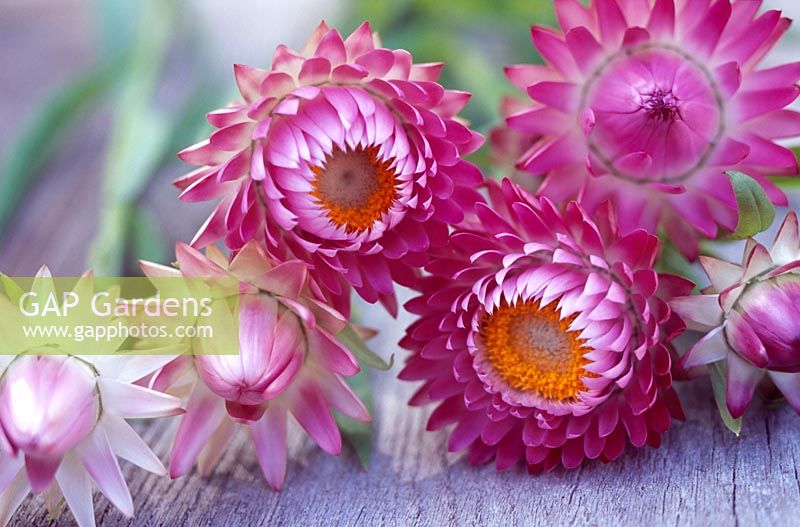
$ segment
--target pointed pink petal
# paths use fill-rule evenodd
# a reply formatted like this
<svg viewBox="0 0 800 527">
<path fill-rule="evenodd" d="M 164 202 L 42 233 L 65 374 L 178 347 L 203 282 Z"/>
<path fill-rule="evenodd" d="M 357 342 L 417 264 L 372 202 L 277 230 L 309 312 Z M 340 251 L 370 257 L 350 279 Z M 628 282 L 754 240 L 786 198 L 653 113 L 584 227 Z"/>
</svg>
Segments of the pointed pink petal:
<svg viewBox="0 0 800 527">
<path fill-rule="evenodd" d="M 727 364 L 728 368 L 726 395 L 727 406 L 730 413 L 733 418 L 737 418 L 743 415 L 753 396 L 759 381 L 763 375 L 762 371 L 745 361 L 735 354 L 730 354 Z"/>
<path fill-rule="evenodd" d="M 731 15 L 731 7 L 730 0 L 717 0 L 708 10 L 703 18 L 699 20 L 692 31 L 687 35 L 687 39 L 695 45 L 697 51 L 706 57 L 711 56 Z"/>
<path fill-rule="evenodd" d="M 770 371 L 768 375 L 793 409 L 800 415 L 800 373 L 791 373 Z"/>
<path fill-rule="evenodd" d="M 697 295 L 674 298 L 670 302 L 670 306 L 678 315 L 689 323 L 694 323 L 695 328 L 708 330 L 718 326 L 722 323 L 723 313 L 718 300 L 718 295 L 712 294 L 706 295 Z"/>
<path fill-rule="evenodd" d="M 276 490 L 280 490 L 284 481 L 286 472 L 287 445 L 286 438 L 286 424 L 287 416 L 285 408 L 277 405 L 268 408 L 262 419 L 249 425 L 260 466 L 269 485 Z"/>
<path fill-rule="evenodd" d="M 37 493 L 45 491 L 50 485 L 59 466 L 61 460 L 57 458 L 55 459 L 37 458 L 25 455 L 25 462 L 26 472 L 32 490 Z"/>
<path fill-rule="evenodd" d="M 767 354 L 763 344 L 751 326 L 736 310 L 732 310 L 728 315 L 728 320 L 726 334 L 727 340 L 730 346 L 741 356 L 747 358 L 748 361 L 760 367 L 766 367 L 768 360 Z"/>
<path fill-rule="evenodd" d="M 95 526 L 95 521 L 91 483 L 87 473 L 76 454 L 68 453 L 65 457 L 56 475 L 56 480 L 67 504 L 78 525 L 82 527 Z"/>
<path fill-rule="evenodd" d="M 290 410 L 298 422 L 309 435 L 319 446 L 324 451 L 332 455 L 340 455 L 342 446 L 341 435 L 323 396 L 318 387 L 311 381 L 307 381 L 292 398 L 290 404 Z"/>
<path fill-rule="evenodd" d="M 206 447 L 202 452 L 198 461 L 198 471 L 202 477 L 208 477 L 217 466 L 225 450 L 230 443 L 239 427 L 237 423 L 230 419 L 223 419 L 220 425 L 210 438 Z"/>
<path fill-rule="evenodd" d="M 794 211 L 790 211 L 786 216 L 772 246 L 770 253 L 775 264 L 779 265 L 783 265 L 798 259 L 800 256 L 800 241 L 797 216 Z"/>
<path fill-rule="evenodd" d="M 0 494 L 0 525 L 7 525 L 10 521 L 16 511 L 30 492 L 30 488 L 25 473 L 21 471 L 17 475 L 7 487 Z"/>
<path fill-rule="evenodd" d="M 133 502 L 128 488 L 124 479 L 115 455 L 111 448 L 106 435 L 102 427 L 96 427 L 94 432 L 77 448 L 77 452 L 85 468 L 95 481 L 103 494 L 127 517 L 132 517 L 134 512 Z"/>
<path fill-rule="evenodd" d="M 656 0 L 647 27 L 648 31 L 656 37 L 670 37 L 673 35 L 675 22 L 675 9 L 674 0 Z"/>
<path fill-rule="evenodd" d="M 345 45 L 348 57 L 351 61 L 367 52 L 368 52 L 374 49 L 375 45 L 371 28 L 369 22 L 363 22 L 351 35 L 346 38 Z"/>
<path fill-rule="evenodd" d="M 694 367 L 711 363 L 724 359 L 728 353 L 728 347 L 725 338 L 724 326 L 720 326 L 712 330 L 693 346 L 684 357 L 681 364 L 684 368 L 689 369 Z"/>
<path fill-rule="evenodd" d="M 332 407 L 347 416 L 360 422 L 369 423 L 372 419 L 368 411 L 364 405 L 346 382 L 337 376 L 332 376 L 321 382 L 321 387 L 324 397 Z"/>
<path fill-rule="evenodd" d="M 173 478 L 179 477 L 188 473 L 204 447 L 225 416 L 225 409 L 221 399 L 208 389 L 202 381 L 198 381 L 187 405 L 187 413 L 181 418 L 169 463 L 170 475 Z"/>
<path fill-rule="evenodd" d="M 103 411 L 126 418 L 152 418 L 178 415 L 183 413 L 180 399 L 172 396 L 136 385 L 128 384 L 107 377 L 99 377 L 97 383 L 103 404 Z"/>
<path fill-rule="evenodd" d="M 700 263 L 711 282 L 716 292 L 720 292 L 737 283 L 742 279 L 743 269 L 737 265 L 718 259 L 706 256 L 699 256 Z"/>
<path fill-rule="evenodd" d="M 161 476 L 166 475 L 167 471 L 158 458 L 136 432 L 123 418 L 109 414 L 104 414 L 102 418 L 101 423 L 106 433 L 111 447 L 116 455 L 148 471 Z"/>
</svg>

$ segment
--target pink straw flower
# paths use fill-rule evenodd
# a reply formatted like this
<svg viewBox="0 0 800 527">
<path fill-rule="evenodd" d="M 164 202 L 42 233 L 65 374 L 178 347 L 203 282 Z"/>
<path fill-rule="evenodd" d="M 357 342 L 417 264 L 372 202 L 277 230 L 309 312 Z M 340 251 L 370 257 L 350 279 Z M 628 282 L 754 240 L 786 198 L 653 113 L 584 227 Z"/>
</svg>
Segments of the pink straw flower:
<svg viewBox="0 0 800 527">
<path fill-rule="evenodd" d="M 556 201 L 578 197 L 590 212 L 608 198 L 616 205 L 623 234 L 640 227 L 655 233 L 661 225 L 686 256 L 696 259 L 698 236 L 715 238 L 720 227 L 732 232 L 737 226 L 738 207 L 731 184 L 724 172 L 734 167 L 756 179 L 776 205 L 787 205 L 785 194 L 765 176 L 797 174 L 798 168 L 794 154 L 774 141 L 800 135 L 800 113 L 783 109 L 797 97 L 800 62 L 767 69 L 758 69 L 759 63 L 789 26 L 790 20 L 771 10 L 757 16 L 761 1 L 682 1 L 594 0 L 588 8 L 576 0 L 556 0 L 555 7 L 562 32 L 534 26 L 531 37 L 547 66 L 519 65 L 506 68 L 510 81 L 528 94 L 534 102 L 528 109 L 507 119 L 510 127 L 541 138 L 535 149 L 519 161 L 522 169 L 545 178 L 539 192 Z"/>
<path fill-rule="evenodd" d="M 579 466 L 585 458 L 612 461 L 621 455 L 627 444 L 660 446 L 660 435 L 668 429 L 672 418 L 683 419 L 682 408 L 671 386 L 669 340 L 684 328 L 662 298 L 691 291 L 691 283 L 678 277 L 658 274 L 653 269 L 659 239 L 640 229 L 620 238 L 609 208 L 601 208 L 595 224 L 574 201 L 561 213 L 547 198 L 533 198 L 507 180 L 501 186 L 490 184 L 491 206 L 478 205 L 475 228 L 456 230 L 446 251 L 425 268 L 432 274 L 421 282 L 422 294 L 405 305 L 420 318 L 409 328 L 401 346 L 413 352 L 399 378 L 425 382 L 411 400 L 412 406 L 436 402 L 427 427 L 432 431 L 455 423 L 448 442 L 450 451 L 468 450 L 471 463 L 484 463 L 494 458 L 498 470 L 514 465 L 523 455 L 531 473 Z"/>
<path fill-rule="evenodd" d="M 0 356 L 0 525 L 6 525 L 30 491 L 43 494 L 50 513 L 57 514 L 59 502 L 63 496 L 79 526 L 95 526 L 91 480 L 95 483 L 106 497 L 126 516 L 133 517 L 133 502 L 117 460 L 119 456 L 144 469 L 160 475 L 166 475 L 163 465 L 126 421 L 130 418 L 153 418 L 182 414 L 180 399 L 139 386 L 135 382 L 157 370 L 174 357 L 166 356 L 83 356 L 37 355 L 34 349 L 21 356 Z M 44 270 L 39 277 L 47 279 L 50 273 Z"/>
<path fill-rule="evenodd" d="M 444 89 L 437 81 L 442 64 L 414 64 L 408 51 L 384 49 L 366 22 L 346 39 L 322 22 L 300 53 L 280 45 L 274 55 L 271 71 L 236 65 L 236 78 L 243 100 L 208 115 L 209 122 L 217 128 L 210 138 L 179 153 L 181 159 L 200 168 L 177 181 L 183 200 L 193 202 L 220 198 L 220 202 L 191 244 L 200 248 L 223 236 L 228 247 L 237 251 L 251 239 L 264 240 L 270 253 L 282 259 L 296 258 L 307 262 L 340 311 L 348 315 L 350 285 L 368 302 L 383 302 L 392 313 L 396 313 L 393 281 L 410 286 L 416 278 L 411 268 L 425 263 L 427 249 L 445 243 L 449 225 L 458 223 L 480 197 L 473 189 L 483 180 L 479 169 L 461 158 L 479 147 L 483 138 L 462 124 L 455 116 L 470 98 L 468 93 Z"/>
<path fill-rule="evenodd" d="M 737 418 L 743 415 L 753 396 L 757 385 L 765 379 L 772 381 L 794 409 L 800 414 L 800 274 L 800 246 L 797 215 L 791 211 L 786 217 L 770 251 L 752 238 L 748 241 L 741 266 L 707 257 L 701 257 L 700 261 L 712 285 L 700 295 L 677 298 L 671 301 L 672 308 L 686 320 L 690 328 L 708 333 L 682 357 L 681 366 L 687 368 L 723 361 L 727 369 L 727 407 L 732 417 Z"/>
<path fill-rule="evenodd" d="M 198 459 L 201 474 L 206 475 L 211 472 L 241 423 L 249 429 L 266 481 L 276 490 L 281 488 L 285 477 L 287 448 L 286 429 L 290 413 L 325 453 L 339 455 L 342 447 L 341 435 L 331 412 L 331 408 L 361 422 L 370 422 L 370 414 L 342 378 L 360 372 L 359 365 L 349 351 L 333 336 L 346 326 L 346 319 L 325 304 L 320 289 L 309 277 L 307 265 L 297 259 L 280 263 L 269 258 L 256 242 L 249 242 L 230 261 L 213 246 L 208 247 L 205 255 L 185 244 L 177 244 L 176 253 L 180 271 L 144 261 L 141 266 L 147 276 L 232 277 L 239 283 L 239 353 L 235 355 L 201 355 L 179 358 L 151 380 L 151 386 L 184 394 L 188 399 L 186 416 L 182 416 L 170 461 L 170 476 L 177 477 L 187 474 Z"/>
</svg>

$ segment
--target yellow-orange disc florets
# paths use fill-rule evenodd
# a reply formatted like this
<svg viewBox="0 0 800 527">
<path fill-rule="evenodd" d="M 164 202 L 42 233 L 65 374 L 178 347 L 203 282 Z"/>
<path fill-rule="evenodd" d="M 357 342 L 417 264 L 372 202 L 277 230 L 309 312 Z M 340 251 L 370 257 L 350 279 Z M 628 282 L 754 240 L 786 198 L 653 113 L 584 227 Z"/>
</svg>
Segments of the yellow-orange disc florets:
<svg viewBox="0 0 800 527">
<path fill-rule="evenodd" d="M 480 332 L 487 358 L 497 373 L 512 387 L 521 391 L 532 392 L 543 398 L 559 401 L 574 401 L 580 391 L 587 389 L 581 378 L 595 376 L 583 368 L 590 362 L 582 356 L 589 351 L 583 344 L 578 332 L 568 329 L 575 316 L 562 318 L 553 303 L 541 308 L 538 301 L 529 300 L 511 305 L 504 303 L 482 321 Z"/>
<path fill-rule="evenodd" d="M 336 148 L 326 160 L 324 166 L 315 166 L 310 168 L 316 177 L 312 183 L 313 187 L 311 195 L 326 212 L 326 216 L 336 227 L 344 227 L 347 233 L 358 233 L 368 230 L 387 213 L 398 198 L 396 173 L 392 167 L 393 159 L 383 160 L 378 158 L 378 147 L 372 146 L 366 148 L 346 151 Z"/>
</svg>

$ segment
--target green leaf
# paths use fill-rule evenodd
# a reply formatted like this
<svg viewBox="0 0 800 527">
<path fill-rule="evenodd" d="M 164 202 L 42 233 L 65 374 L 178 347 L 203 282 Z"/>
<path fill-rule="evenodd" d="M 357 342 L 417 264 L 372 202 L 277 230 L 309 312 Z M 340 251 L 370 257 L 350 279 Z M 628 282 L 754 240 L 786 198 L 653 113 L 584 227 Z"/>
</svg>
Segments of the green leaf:
<svg viewBox="0 0 800 527">
<path fill-rule="evenodd" d="M 0 272 L 0 281 L 3 285 L 5 290 L 8 297 L 13 303 L 18 304 L 20 300 L 24 293 L 23 289 L 15 282 L 11 278 L 4 274 Z"/>
<path fill-rule="evenodd" d="M 155 0 L 137 3 L 138 18 L 129 58 L 126 62 L 121 87 L 114 104 L 116 110 L 107 153 L 100 224 L 101 228 L 90 249 L 90 264 L 98 275 L 114 275 L 123 271 L 129 235 L 134 234 L 137 201 L 151 180 L 170 146 L 170 136 L 173 126 L 168 117 L 154 106 L 153 99 L 168 47 L 175 10 L 169 3 Z"/>
<path fill-rule="evenodd" d="M 692 265 L 667 237 L 661 235 L 662 251 L 656 265 L 656 270 L 661 273 L 671 274 L 681 276 L 690 280 L 696 284 L 701 284 L 701 274 L 696 266 Z"/>
<path fill-rule="evenodd" d="M 366 346 L 363 340 L 356 332 L 352 325 L 348 325 L 342 330 L 336 336 L 339 341 L 349 349 L 361 365 L 366 365 L 372 368 L 384 371 L 388 370 L 394 365 L 394 355 L 392 355 L 388 364 L 379 356 Z"/>
<path fill-rule="evenodd" d="M 110 204 L 103 209 L 99 232 L 95 237 L 89 252 L 89 265 L 98 276 L 113 276 L 121 273 L 126 247 L 126 242 L 131 224 L 130 220 L 134 215 L 133 207 L 125 204 Z"/>
<path fill-rule="evenodd" d="M 719 362 L 708 365 L 715 399 L 720 415 L 726 427 L 738 437 L 741 431 L 742 421 L 741 417 L 734 419 L 731 415 L 727 407 L 726 400 L 726 369 L 724 364 Z"/>
<path fill-rule="evenodd" d="M 133 221 L 132 234 L 133 242 L 133 255 L 136 261 L 141 259 L 158 262 L 168 260 L 170 252 L 167 249 L 167 243 L 161 232 L 161 228 L 151 212 L 143 209 L 137 209 Z"/>
<path fill-rule="evenodd" d="M 88 109 L 92 108 L 116 81 L 118 72 L 123 62 L 119 60 L 102 65 L 86 74 L 65 87 L 61 87 L 46 100 L 32 117 L 18 137 L 7 146 L 9 154 L 0 172 L 0 180 L 3 190 L 0 194 L 0 232 L 4 228 L 27 188 L 34 180 L 41 169 L 51 157 L 64 137 L 75 128 L 75 124 Z"/>
<path fill-rule="evenodd" d="M 370 461 L 372 452 L 374 427 L 372 423 L 364 423 L 356 421 L 335 411 L 334 416 L 344 439 L 355 452 L 363 468 L 367 469 Z M 362 369 L 357 375 L 346 378 L 346 381 L 365 406 L 370 414 L 373 415 L 374 406 L 369 375 L 366 369 Z"/>
<path fill-rule="evenodd" d="M 739 209 L 739 218 L 737 227 L 734 232 L 722 233 L 717 239 L 722 240 L 741 240 L 755 235 L 769 228 L 775 217 L 775 211 L 773 205 L 766 195 L 762 187 L 751 177 L 743 173 L 734 171 L 727 172 L 733 186 Z"/>
</svg>

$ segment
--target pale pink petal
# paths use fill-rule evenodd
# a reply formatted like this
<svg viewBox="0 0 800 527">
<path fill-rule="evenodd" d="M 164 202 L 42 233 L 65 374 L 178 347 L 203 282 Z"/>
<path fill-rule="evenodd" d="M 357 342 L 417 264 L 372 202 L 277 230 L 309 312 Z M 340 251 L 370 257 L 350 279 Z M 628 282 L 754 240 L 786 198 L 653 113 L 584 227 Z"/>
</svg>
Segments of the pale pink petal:
<svg viewBox="0 0 800 527">
<path fill-rule="evenodd" d="M 97 427 L 87 440 L 77 448 L 77 452 L 85 468 L 97 484 L 102 493 L 127 517 L 132 517 L 134 512 L 133 502 L 129 491 L 124 479 L 115 455 L 111 448 L 103 427 Z"/>
<path fill-rule="evenodd" d="M 763 375 L 762 371 L 740 358 L 735 354 L 730 354 L 727 364 L 728 370 L 726 392 L 726 397 L 727 407 L 732 417 L 737 418 L 743 415 L 752 398 L 759 381 Z"/>
<path fill-rule="evenodd" d="M 286 471 L 287 446 L 286 441 L 286 421 L 287 417 L 286 410 L 278 405 L 270 406 L 262 419 L 249 425 L 253 437 L 253 441 L 262 471 L 268 483 L 273 489 L 278 490 L 282 487 Z"/>
<path fill-rule="evenodd" d="M 76 454 L 70 452 L 64 459 L 56 475 L 56 480 L 67 504 L 76 521 L 80 527 L 94 527 L 95 521 L 91 483 L 87 473 Z"/>
<path fill-rule="evenodd" d="M 198 382 L 187 404 L 187 413 L 181 418 L 169 463 L 170 477 L 176 478 L 188 473 L 208 441 L 220 424 L 222 419 L 226 419 L 224 406 L 221 400 L 202 383 Z"/>
<path fill-rule="evenodd" d="M 183 412 L 180 399 L 175 397 L 139 386 L 125 383 L 111 378 L 99 377 L 97 382 L 103 404 L 103 411 L 126 418 L 152 418 L 179 415 Z"/>
<path fill-rule="evenodd" d="M 100 424 L 104 429 L 111 447 L 116 455 L 148 471 L 161 476 L 166 475 L 167 471 L 161 462 L 139 435 L 123 418 L 109 414 L 103 414 Z"/>
</svg>

